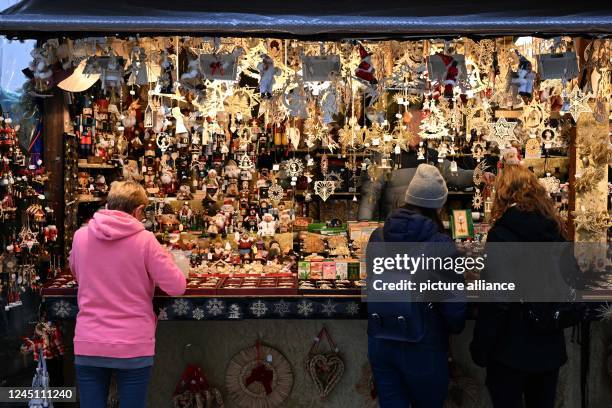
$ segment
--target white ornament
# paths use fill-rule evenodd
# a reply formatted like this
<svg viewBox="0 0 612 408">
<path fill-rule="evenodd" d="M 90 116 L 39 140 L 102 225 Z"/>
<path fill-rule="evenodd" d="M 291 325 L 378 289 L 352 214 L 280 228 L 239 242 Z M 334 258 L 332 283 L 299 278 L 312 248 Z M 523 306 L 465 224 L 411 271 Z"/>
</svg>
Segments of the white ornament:
<svg viewBox="0 0 612 408">
<path fill-rule="evenodd" d="M 285 300 L 280 300 L 280 302 L 276 303 L 275 302 L 273 306 L 274 308 L 274 313 L 280 315 L 278 316 L 283 317 L 290 312 L 290 310 L 289 303 L 284 301 Z"/>
<path fill-rule="evenodd" d="M 287 175 L 292 178 L 301 176 L 303 172 L 304 168 L 304 164 L 302 160 L 298 158 L 292 158 L 285 161 L 284 164 L 285 171 Z"/>
<path fill-rule="evenodd" d="M 501 149 L 509 146 L 511 141 L 516 141 L 517 139 L 514 133 L 514 128 L 515 130 L 517 124 L 514 122 L 508 122 L 504 117 L 500 117 L 495 123 L 489 123 L 490 133 L 484 138 L 489 141 L 497 143 L 498 147 Z"/>
<path fill-rule="evenodd" d="M 180 299 L 175 299 L 172 306 L 174 313 L 178 316 L 184 316 L 188 313 L 190 308 L 189 304 L 187 300 L 182 298 L 178 298 Z"/>
<path fill-rule="evenodd" d="M 329 180 L 322 180 L 324 181 L 318 180 L 320 181 L 315 181 L 314 186 L 315 193 L 325 202 L 329 197 L 333 195 L 336 187 L 336 182 Z"/>
<path fill-rule="evenodd" d="M 252 161 L 249 156 L 245 153 L 240 159 L 238 167 L 242 170 L 251 170 L 255 167 Z"/>
<path fill-rule="evenodd" d="M 284 195 L 284 190 L 278 183 L 274 183 L 269 187 L 268 192 L 268 196 L 271 201 L 275 203 L 279 202 L 283 199 Z"/>
<path fill-rule="evenodd" d="M 192 317 L 196 320 L 200 320 L 204 319 L 205 315 L 204 310 L 198 307 L 196 307 L 193 311 L 192 313 Z"/>
<path fill-rule="evenodd" d="M 297 305 L 297 313 L 302 316 L 307 317 L 311 315 L 314 311 L 313 304 L 312 302 L 305 299 L 302 299 Z"/>
<path fill-rule="evenodd" d="M 250 309 L 251 313 L 258 318 L 263 316 L 267 313 L 268 309 L 268 308 L 264 302 L 260 300 L 257 300 L 251 304 Z"/>
<path fill-rule="evenodd" d="M 322 304 L 322 308 L 321 313 L 325 314 L 328 317 L 330 317 L 336 313 L 335 309 L 337 305 L 338 304 L 331 301 L 333 300 L 329 299 L 324 303 Z"/>
<path fill-rule="evenodd" d="M 222 314 L 225 310 L 225 304 L 223 301 L 216 298 L 213 298 L 208 301 L 206 305 L 206 308 L 209 314 L 213 316 L 218 316 Z"/>
</svg>

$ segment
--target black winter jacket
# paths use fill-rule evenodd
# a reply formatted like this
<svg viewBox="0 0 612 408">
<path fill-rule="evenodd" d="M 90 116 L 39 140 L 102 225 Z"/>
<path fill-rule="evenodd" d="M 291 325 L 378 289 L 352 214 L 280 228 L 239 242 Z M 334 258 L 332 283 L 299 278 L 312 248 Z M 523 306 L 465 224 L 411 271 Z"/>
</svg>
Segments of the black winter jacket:
<svg viewBox="0 0 612 408">
<path fill-rule="evenodd" d="M 516 369 L 528 371 L 545 371 L 557 369 L 567 361 L 564 331 L 560 330 L 543 334 L 534 332 L 525 317 L 525 309 L 528 304 L 514 303 L 484 303 L 479 305 L 477 318 L 470 350 L 475 363 L 484 367 L 494 361 Z M 505 212 L 488 233 L 487 242 L 558 242 L 564 240 L 553 221 L 539 214 L 524 212 L 513 207 Z"/>
</svg>

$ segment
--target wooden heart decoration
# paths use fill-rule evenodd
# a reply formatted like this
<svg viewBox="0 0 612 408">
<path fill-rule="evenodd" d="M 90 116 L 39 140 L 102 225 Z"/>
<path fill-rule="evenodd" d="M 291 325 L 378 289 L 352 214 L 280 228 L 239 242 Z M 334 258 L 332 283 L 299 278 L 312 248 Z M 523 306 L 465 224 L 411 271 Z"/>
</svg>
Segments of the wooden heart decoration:
<svg viewBox="0 0 612 408">
<path fill-rule="evenodd" d="M 336 186 L 335 182 L 330 180 L 324 181 L 315 181 L 314 189 L 316 194 L 321 197 L 321 199 L 325 202 L 328 198 L 334 194 Z"/>
<path fill-rule="evenodd" d="M 336 354 L 316 354 L 310 358 L 307 365 L 308 371 L 319 392 L 321 398 L 326 398 L 339 382 L 344 372 L 344 364 L 341 358 Z"/>
</svg>

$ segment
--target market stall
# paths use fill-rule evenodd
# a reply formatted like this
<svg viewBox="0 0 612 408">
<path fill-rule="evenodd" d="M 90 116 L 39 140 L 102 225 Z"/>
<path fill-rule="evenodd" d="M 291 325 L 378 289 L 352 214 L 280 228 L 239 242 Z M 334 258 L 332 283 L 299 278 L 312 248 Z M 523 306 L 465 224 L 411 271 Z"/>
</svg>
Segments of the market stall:
<svg viewBox="0 0 612 408">
<path fill-rule="evenodd" d="M 247 13 L 242 5 L 224 2 L 224 9 L 201 11 L 181 5 L 151 5 L 141 20 L 141 5 L 121 6 L 99 5 L 84 12 L 69 1 L 49 2 L 26 1 L 0 14 L 0 29 L 9 36 L 40 38 L 24 73 L 31 79 L 24 94 L 25 117 L 37 117 L 35 124 L 16 123 L 11 112 L 5 112 L 0 137 L 0 213 L 3 248 L 0 288 L 7 310 L 19 308 L 23 292 L 42 292 L 47 320 L 75 320 L 77 285 L 66 264 L 74 232 L 104 205 L 110 182 L 129 179 L 143 184 L 151 200 L 143 222 L 170 251 L 189 277 L 187 293 L 179 298 L 156 292 L 155 310 L 159 320 L 240 320 L 250 347 L 232 357 L 225 384 L 236 406 L 252 406 L 253 398 L 265 398 L 268 406 L 282 406 L 295 381 L 289 364 L 276 349 L 265 349 L 275 366 L 262 369 L 260 335 L 247 330 L 270 329 L 274 323 L 249 321 L 258 319 L 309 320 L 290 323 L 296 334 L 314 330 L 312 320 L 327 320 L 332 332 L 343 331 L 365 343 L 363 290 L 366 276 L 364 251 L 371 232 L 382 223 L 391 204 L 389 196 L 406 170 L 427 161 L 440 167 L 451 191 L 443 216 L 448 233 L 470 251 L 480 250 L 488 232 L 493 191 L 484 173 L 495 173 L 500 152 L 514 146 L 555 202 L 576 241 L 607 243 L 610 228 L 608 179 L 612 41 L 586 35 L 610 33 L 612 17 L 589 3 L 543 12 L 510 13 L 490 4 L 472 16 L 462 7 L 447 5 L 443 18 L 428 8 L 377 12 L 357 1 L 355 16 L 345 16 L 335 3 L 316 16 L 294 4 L 280 14 L 271 2 L 256 13 Z M 317 352 L 316 342 L 308 353 L 306 367 L 316 393 L 325 399 L 342 379 L 344 364 L 329 333 L 321 331 L 316 339 L 327 339 L 332 354 Z M 581 266 L 589 279 L 589 298 L 609 299 L 612 288 L 607 252 L 581 254 Z M 246 368 L 279 372 L 275 397 L 264 381 L 265 397 L 235 385 Z M 365 401 L 371 402 L 368 370 L 346 363 L 351 381 L 359 378 Z M 170 350 L 187 341 L 165 332 L 158 347 Z M 322 377 L 313 359 L 321 354 L 335 375 Z M 457 378 L 457 386 L 475 404 L 478 393 Z M 182 374 L 185 382 L 199 372 L 193 366 Z M 197 341 L 197 329 L 185 329 L 184 336 Z M 459 36 L 475 29 L 483 38 Z M 55 333 L 51 326 L 39 332 L 38 337 Z M 219 392 L 201 383 L 212 399 Z M 264 339 L 284 351 L 273 335 Z M 189 391 L 177 386 L 175 400 Z M 224 340 L 228 329 L 215 325 Z M 366 362 L 365 350 L 355 359 Z M 456 15 L 452 27 L 445 20 Z"/>
</svg>

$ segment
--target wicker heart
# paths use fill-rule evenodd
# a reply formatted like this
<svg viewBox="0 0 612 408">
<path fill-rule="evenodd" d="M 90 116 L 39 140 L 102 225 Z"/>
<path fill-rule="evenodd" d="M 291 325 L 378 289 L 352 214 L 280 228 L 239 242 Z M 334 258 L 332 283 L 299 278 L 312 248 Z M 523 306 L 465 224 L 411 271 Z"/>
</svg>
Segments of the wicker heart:
<svg viewBox="0 0 612 408">
<path fill-rule="evenodd" d="M 335 354 L 329 355 L 321 354 L 317 354 L 309 359 L 307 366 L 309 374 L 317 387 L 321 398 L 326 398 L 337 384 L 341 378 L 344 372 L 344 362 Z"/>
<path fill-rule="evenodd" d="M 314 189 L 316 194 L 321 197 L 321 199 L 325 202 L 330 196 L 334 194 L 335 189 L 336 185 L 334 181 L 327 180 L 325 181 L 315 181 Z"/>
</svg>

